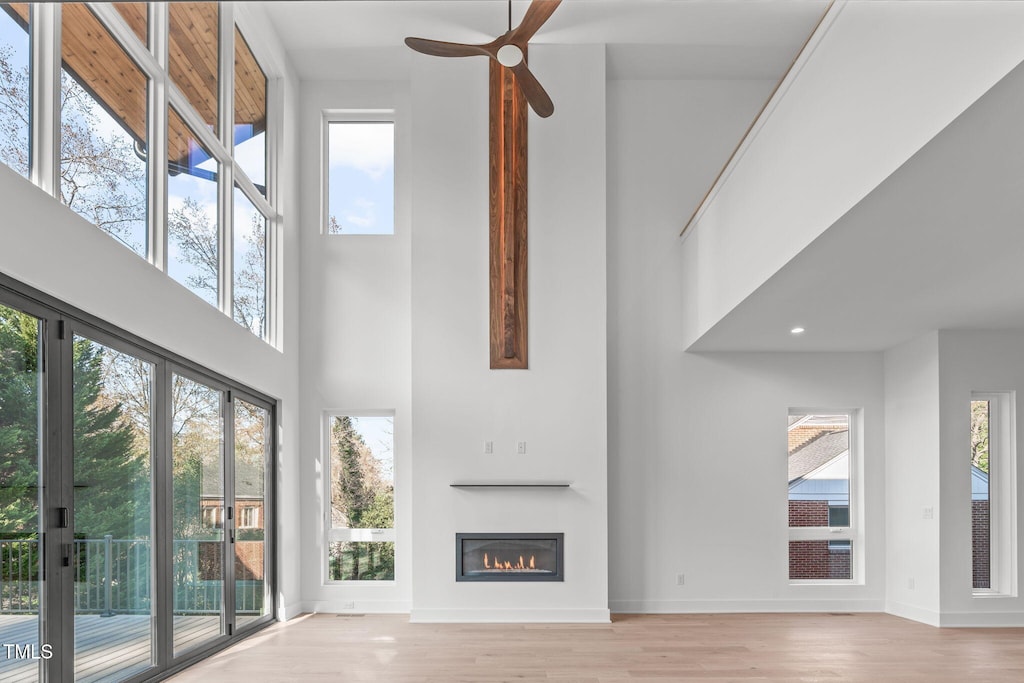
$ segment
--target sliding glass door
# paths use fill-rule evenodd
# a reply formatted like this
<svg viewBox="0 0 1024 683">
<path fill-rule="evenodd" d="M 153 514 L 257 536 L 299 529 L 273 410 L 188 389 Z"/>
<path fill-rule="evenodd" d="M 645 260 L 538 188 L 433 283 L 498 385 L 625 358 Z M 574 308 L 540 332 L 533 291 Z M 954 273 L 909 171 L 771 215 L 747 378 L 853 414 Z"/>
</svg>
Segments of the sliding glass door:
<svg viewBox="0 0 1024 683">
<path fill-rule="evenodd" d="M 226 517 L 224 483 L 224 392 L 176 373 L 173 377 L 172 414 L 172 451 L 173 455 L 172 508 L 173 654 L 177 656 L 186 650 L 206 644 L 226 633 L 224 589 L 225 525 Z"/>
<path fill-rule="evenodd" d="M 153 611 L 152 590 L 153 412 L 152 403 L 154 363 L 75 334 L 72 344 L 74 454 L 73 459 L 73 495 L 74 545 L 73 549 L 75 681 L 120 680 L 154 665 L 152 647 Z"/>
<path fill-rule="evenodd" d="M 65 314 L 44 295 L 23 296 L 0 274 L 0 680 L 5 682 L 142 681 L 229 644 L 239 631 L 254 629 L 273 618 L 272 495 L 273 403 L 234 383 L 86 316 Z"/>
<path fill-rule="evenodd" d="M 270 614 L 271 602 L 267 572 L 269 565 L 266 523 L 267 502 L 266 498 L 267 452 L 270 441 L 270 415 L 268 410 L 244 399 L 234 398 L 233 520 L 234 524 L 234 580 L 235 624 L 240 629 Z"/>
</svg>

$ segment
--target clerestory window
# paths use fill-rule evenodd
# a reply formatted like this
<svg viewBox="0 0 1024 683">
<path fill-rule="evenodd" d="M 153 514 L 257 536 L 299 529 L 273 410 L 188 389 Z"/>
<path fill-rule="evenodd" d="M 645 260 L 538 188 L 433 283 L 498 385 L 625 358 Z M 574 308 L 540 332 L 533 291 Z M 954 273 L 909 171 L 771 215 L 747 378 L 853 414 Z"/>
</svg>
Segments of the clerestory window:
<svg viewBox="0 0 1024 683">
<path fill-rule="evenodd" d="M 268 105 L 271 82 L 254 46 L 246 39 L 232 3 L 180 2 L 172 3 L 0 3 L 0 161 L 47 190 L 75 212 L 261 338 L 273 342 L 274 275 L 272 267 L 278 218 L 272 174 L 271 138 L 276 119 Z M 37 63 L 29 42 L 51 44 L 60 35 L 60 64 Z M 48 102 L 47 93 L 52 94 L 53 110 L 32 106 Z M 152 45 L 166 46 L 166 56 L 154 54 Z"/>
</svg>

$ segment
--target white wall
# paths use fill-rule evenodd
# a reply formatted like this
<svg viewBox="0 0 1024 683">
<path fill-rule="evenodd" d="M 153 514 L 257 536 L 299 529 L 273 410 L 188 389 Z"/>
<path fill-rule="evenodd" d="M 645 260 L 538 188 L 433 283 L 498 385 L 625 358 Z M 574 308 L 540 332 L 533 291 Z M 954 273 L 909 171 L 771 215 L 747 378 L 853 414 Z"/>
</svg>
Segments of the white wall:
<svg viewBox="0 0 1024 683">
<path fill-rule="evenodd" d="M 937 333 L 932 332 L 885 352 L 886 470 L 886 611 L 938 626 L 940 606 L 939 587 L 940 576 L 939 535 L 941 517 L 939 485 L 939 362 Z M 926 509 L 931 511 L 931 518 L 927 517 Z"/>
<path fill-rule="evenodd" d="M 414 211 L 412 255 L 413 411 L 413 621 L 607 621 L 607 574 L 605 160 L 605 59 L 603 46 L 541 46 L 531 47 L 531 67 L 555 99 L 555 115 L 542 121 L 530 113 L 529 222 L 529 370 L 489 370 L 488 349 L 488 207 L 487 60 L 442 60 L 416 56 L 412 68 Z M 565 532 L 565 582 L 487 584 L 454 582 L 454 538 L 457 531 Z M 570 490 L 520 492 L 455 490 L 448 485 L 462 479 L 571 480 Z M 527 441 L 526 456 L 515 455 L 515 442 Z M 483 456 L 483 442 L 494 441 L 494 455 Z"/>
<path fill-rule="evenodd" d="M 278 615 L 282 620 L 297 616 L 303 609 L 300 571 L 301 546 L 300 533 L 302 492 L 300 459 L 302 439 L 300 427 L 300 378 L 299 359 L 302 321 L 300 309 L 300 262 L 302 211 L 299 201 L 299 93 L 298 78 L 283 56 L 279 56 L 283 76 L 277 80 L 283 125 L 277 148 L 279 193 L 279 212 L 284 217 L 277 229 L 282 249 L 278 255 L 281 310 L 280 319 L 282 334 L 280 345 L 284 361 L 281 372 L 280 419 L 276 491 L 277 534 L 276 539 L 279 593 Z M 274 46 L 276 55 L 284 54 L 272 40 L 264 38 L 264 46 Z"/>
<path fill-rule="evenodd" d="M 301 348 L 303 500 L 302 511 L 302 592 L 306 610 L 326 612 L 352 611 L 403 612 L 410 610 L 412 505 L 411 500 L 411 263 L 410 185 L 411 139 L 407 82 L 310 81 L 302 84 L 301 180 L 303 213 L 301 278 L 304 331 Z M 396 510 L 396 578 L 394 582 L 326 583 L 326 521 L 325 480 L 329 460 L 322 436 L 326 412 L 356 414 L 369 410 L 394 410 L 394 439 Z M 396 114 L 396 198 L 394 235 L 332 235 L 320 234 L 322 111 L 343 109 L 394 109 Z"/>
<path fill-rule="evenodd" d="M 679 217 L 696 202 L 771 89 L 766 81 L 617 81 L 609 84 L 608 120 L 609 500 L 610 606 L 613 612 L 768 611 L 795 610 L 879 610 L 884 598 L 884 493 L 882 367 L 880 354 L 685 354 L 681 346 L 685 289 L 692 282 L 693 269 L 678 241 Z M 786 427 L 789 407 L 861 408 L 864 422 L 865 566 L 862 585 L 824 586 L 790 585 L 788 578 Z M 684 586 L 676 585 L 678 573 L 684 574 Z"/>
<path fill-rule="evenodd" d="M 972 626 L 981 625 L 1024 626 L 1024 598 L 1004 596 L 973 597 L 972 592 L 970 475 L 968 466 L 970 437 L 969 403 L 972 391 L 1016 391 L 1019 396 L 1024 387 L 1024 331 L 943 331 L 938 334 L 940 400 L 941 505 L 941 625 L 946 626 Z M 1021 522 L 1016 522 L 1016 552 L 1017 586 L 1021 586 Z M 1024 414 L 1018 397 L 1016 414 L 1017 446 L 1011 457 L 1019 463 L 1020 431 Z M 1021 469 L 1018 463 L 1015 486 L 1018 501 L 1024 488 Z M 998 476 L 997 464 L 993 469 L 993 477 Z"/>
</svg>

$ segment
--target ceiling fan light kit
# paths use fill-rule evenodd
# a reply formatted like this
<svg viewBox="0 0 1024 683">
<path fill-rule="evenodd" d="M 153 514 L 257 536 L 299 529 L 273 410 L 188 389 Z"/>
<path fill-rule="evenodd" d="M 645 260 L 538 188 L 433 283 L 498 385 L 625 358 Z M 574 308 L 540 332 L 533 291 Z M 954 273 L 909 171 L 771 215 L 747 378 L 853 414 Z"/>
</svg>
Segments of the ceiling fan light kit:
<svg viewBox="0 0 1024 683">
<path fill-rule="evenodd" d="M 529 41 L 550 17 L 562 0 L 532 0 L 520 24 L 488 43 L 482 44 L 455 43 L 407 36 L 405 43 L 413 50 L 428 55 L 446 57 L 488 56 L 503 66 L 513 71 L 516 83 L 536 114 L 543 118 L 549 117 L 555 110 L 551 99 L 529 68 L 525 58 Z"/>
</svg>

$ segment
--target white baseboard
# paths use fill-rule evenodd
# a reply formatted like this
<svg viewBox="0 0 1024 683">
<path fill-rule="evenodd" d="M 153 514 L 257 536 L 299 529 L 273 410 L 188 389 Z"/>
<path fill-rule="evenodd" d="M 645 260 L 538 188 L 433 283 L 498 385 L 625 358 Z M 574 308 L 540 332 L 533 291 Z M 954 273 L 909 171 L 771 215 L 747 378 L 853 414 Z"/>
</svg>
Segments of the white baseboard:
<svg viewBox="0 0 1024 683">
<path fill-rule="evenodd" d="M 934 611 L 921 608 L 892 601 L 886 601 L 884 611 L 889 614 L 937 627 L 941 625 L 940 613 Z"/>
<path fill-rule="evenodd" d="M 278 621 L 287 621 L 309 611 L 305 603 L 301 602 L 296 602 L 282 606 L 278 609 L 276 617 Z"/>
<path fill-rule="evenodd" d="M 410 614 L 410 623 L 610 623 L 610 614 L 608 609 L 576 609 L 570 608 L 558 609 L 474 608 L 413 609 Z"/>
<path fill-rule="evenodd" d="M 1024 613 L 1016 612 L 945 612 L 940 615 L 941 627 L 1024 627 Z"/>
<path fill-rule="evenodd" d="M 716 613 L 745 613 L 834 612 L 884 612 L 884 601 L 875 599 L 850 599 L 778 600 L 766 599 L 764 600 L 611 600 L 609 604 L 611 613 L 653 614 Z"/>
</svg>

